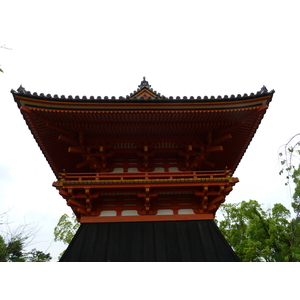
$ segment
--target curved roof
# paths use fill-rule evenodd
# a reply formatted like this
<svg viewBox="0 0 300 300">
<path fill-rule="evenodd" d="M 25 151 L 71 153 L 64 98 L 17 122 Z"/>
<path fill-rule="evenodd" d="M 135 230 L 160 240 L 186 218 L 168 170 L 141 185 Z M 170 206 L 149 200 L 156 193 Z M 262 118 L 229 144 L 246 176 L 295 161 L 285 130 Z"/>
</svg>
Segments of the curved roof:
<svg viewBox="0 0 300 300">
<path fill-rule="evenodd" d="M 77 166 L 82 163 L 82 157 L 76 153 L 69 153 L 70 146 L 82 146 L 82 134 L 86 145 L 98 147 L 104 145 L 103 141 L 114 143 L 133 142 L 141 143 L 175 142 L 180 140 L 182 144 L 190 145 L 199 152 L 205 146 L 205 151 L 217 147 L 221 152 L 210 152 L 206 166 L 207 170 L 222 170 L 227 167 L 234 172 L 255 133 L 272 99 L 274 90 L 269 91 L 264 87 L 256 93 L 233 96 L 203 97 L 165 97 L 155 92 L 144 78 L 137 91 L 126 97 L 103 97 L 75 97 L 55 96 L 27 92 L 22 86 L 16 91 L 12 90 L 13 96 L 28 126 L 56 176 L 65 169 L 68 172 L 78 172 Z M 185 149 L 180 149 L 169 156 L 176 155 Z M 82 168 L 79 172 L 87 172 L 90 170 Z M 118 151 L 115 150 L 114 158 L 118 158 Z M 158 153 L 159 149 L 154 149 Z M 129 147 L 126 151 L 130 151 Z"/>
<path fill-rule="evenodd" d="M 152 89 L 147 80 L 146 82 L 145 77 L 141 83 L 135 91 L 126 96 L 113 97 L 103 96 L 89 96 L 91 97 L 83 96 L 82 97 L 69 95 L 69 96 L 62 95 L 60 96 L 56 94 L 52 96 L 51 94 L 38 93 L 34 92 L 27 91 L 22 85 L 16 91 L 12 89 L 11 91 L 13 95 L 18 95 L 33 99 L 45 100 L 45 101 L 49 100 L 52 102 L 61 102 L 66 103 L 70 102 L 75 103 L 83 102 L 91 104 L 96 103 L 103 103 L 107 102 L 116 103 L 134 103 L 138 101 L 142 101 L 142 103 L 179 103 L 183 101 L 186 102 L 196 103 L 211 102 L 216 103 L 220 102 L 224 102 L 241 101 L 271 95 L 275 92 L 274 90 L 268 91 L 268 89 L 264 86 L 258 91 L 256 93 L 231 95 L 217 96 L 198 96 L 194 97 L 194 96 L 189 97 L 185 96 L 181 97 L 177 96 L 166 97 Z M 142 93 L 143 91 L 147 93 L 149 97 L 143 97 Z"/>
</svg>

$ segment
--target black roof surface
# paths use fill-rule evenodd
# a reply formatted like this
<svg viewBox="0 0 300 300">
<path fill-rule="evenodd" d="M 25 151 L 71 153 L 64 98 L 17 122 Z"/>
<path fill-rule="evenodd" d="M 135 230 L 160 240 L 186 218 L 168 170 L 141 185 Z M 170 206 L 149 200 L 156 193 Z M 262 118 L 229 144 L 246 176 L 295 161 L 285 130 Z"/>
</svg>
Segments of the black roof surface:
<svg viewBox="0 0 300 300">
<path fill-rule="evenodd" d="M 201 220 L 199 221 L 170 221 L 148 222 L 101 223 L 85 223 L 81 224 L 76 234 L 61 259 L 60 262 L 170 262 L 235 262 L 240 260 L 225 239 L 217 226 L 213 220 Z"/>
<path fill-rule="evenodd" d="M 143 80 L 135 91 L 126 96 L 121 96 L 117 97 L 113 96 L 110 97 L 106 96 L 103 97 L 99 96 L 96 97 L 92 96 L 89 97 L 85 96 L 80 97 L 78 96 L 67 96 L 63 95 L 59 96 L 57 94 L 53 95 L 49 94 L 45 95 L 44 93 L 39 94 L 35 92 L 31 93 L 32 92 L 26 90 L 22 85 L 16 91 L 12 89 L 10 93 L 17 95 L 22 95 L 31 98 L 44 100 L 57 101 L 76 102 L 99 103 L 103 102 L 120 103 L 126 103 L 139 102 L 152 103 L 161 102 L 165 103 L 172 102 L 172 103 L 189 101 L 197 103 L 198 102 L 207 102 L 236 101 L 248 99 L 261 97 L 273 94 L 275 91 L 273 90 L 269 91 L 264 85 L 260 90 L 255 93 L 250 93 L 249 95 L 245 93 L 242 96 L 241 94 L 228 96 L 229 95 L 221 96 L 209 96 L 200 97 L 202 96 L 192 97 L 194 96 L 189 97 L 185 96 L 181 97 L 178 96 L 174 97 L 173 96 L 167 97 L 164 96 L 154 90 L 145 79 L 145 76 Z M 139 99 L 135 96 L 144 89 L 149 91 L 155 95 L 155 98 Z"/>
</svg>

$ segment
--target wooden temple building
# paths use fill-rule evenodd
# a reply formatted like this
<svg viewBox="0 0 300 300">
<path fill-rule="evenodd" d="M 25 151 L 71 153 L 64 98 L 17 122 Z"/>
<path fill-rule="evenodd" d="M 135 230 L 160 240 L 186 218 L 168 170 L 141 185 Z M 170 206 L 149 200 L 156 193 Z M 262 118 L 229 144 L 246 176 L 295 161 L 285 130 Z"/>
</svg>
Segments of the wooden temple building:
<svg viewBox="0 0 300 300">
<path fill-rule="evenodd" d="M 32 93 L 21 87 L 16 91 L 12 90 L 13 97 L 36 141 L 57 178 L 53 185 L 75 214 L 81 225 L 69 246 L 60 261 L 240 261 L 214 222 L 216 211 L 238 181 L 233 175 L 256 131 L 272 99 L 274 91 L 269 91 L 264 87 L 256 93 L 233 96 L 203 97 L 165 97 L 154 91 L 144 77 L 136 91 L 125 97 L 70 97 Z"/>
</svg>

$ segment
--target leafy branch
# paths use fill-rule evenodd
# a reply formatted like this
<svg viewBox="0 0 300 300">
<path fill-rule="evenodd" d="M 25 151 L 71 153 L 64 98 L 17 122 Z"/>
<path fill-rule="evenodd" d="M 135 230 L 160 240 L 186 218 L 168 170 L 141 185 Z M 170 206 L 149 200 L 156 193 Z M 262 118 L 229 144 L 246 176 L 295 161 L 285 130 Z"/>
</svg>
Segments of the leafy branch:
<svg viewBox="0 0 300 300">
<path fill-rule="evenodd" d="M 282 168 L 279 173 L 281 175 L 285 173 L 286 175 L 286 181 L 285 185 L 289 186 L 291 191 L 291 179 L 295 186 L 293 195 L 292 206 L 296 214 L 297 221 L 300 217 L 300 166 L 299 162 L 300 150 L 300 132 L 291 138 L 286 144 L 282 146 L 283 151 L 279 153 L 280 163 Z M 298 157 L 298 161 L 294 160 Z"/>
<path fill-rule="evenodd" d="M 296 168 L 295 167 L 295 154 L 300 155 L 300 133 L 299 133 L 295 135 L 287 142 L 287 143 L 282 146 L 281 147 L 282 151 L 278 154 L 280 161 L 281 168 L 279 174 L 282 175 L 286 172 L 286 177 L 287 181 L 286 181 L 285 185 L 290 185 L 290 181 L 291 177 L 293 179 Z"/>
</svg>

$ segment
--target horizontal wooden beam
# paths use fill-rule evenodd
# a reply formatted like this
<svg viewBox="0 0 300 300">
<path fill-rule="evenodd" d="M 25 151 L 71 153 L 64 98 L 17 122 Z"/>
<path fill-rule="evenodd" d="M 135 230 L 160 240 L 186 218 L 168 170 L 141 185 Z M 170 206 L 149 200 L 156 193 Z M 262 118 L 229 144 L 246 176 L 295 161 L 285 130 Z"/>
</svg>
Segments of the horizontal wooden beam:
<svg viewBox="0 0 300 300">
<path fill-rule="evenodd" d="M 220 137 L 213 140 L 213 144 L 218 145 L 216 144 L 220 144 L 231 139 L 232 139 L 232 135 L 231 134 L 227 134 L 225 135 Z"/>
<path fill-rule="evenodd" d="M 71 137 L 63 135 L 59 135 L 58 140 L 72 145 L 77 145 L 80 143 L 77 140 Z"/>
<path fill-rule="evenodd" d="M 213 146 L 211 147 L 207 147 L 206 151 L 209 152 L 223 151 L 223 147 L 221 146 Z"/>
<path fill-rule="evenodd" d="M 80 217 L 79 222 L 82 223 L 101 223 L 124 222 L 142 222 L 165 221 L 176 221 L 199 220 L 213 220 L 215 216 L 213 215 L 215 214 L 193 214 L 189 215 L 154 215 L 132 216 L 124 216 L 102 217 L 93 217 L 95 216 Z"/>
<path fill-rule="evenodd" d="M 83 154 L 87 152 L 86 149 L 78 147 L 72 147 L 72 146 L 68 148 L 68 152 L 71 153 L 76 153 Z"/>
<path fill-rule="evenodd" d="M 229 184 L 227 180 L 212 181 L 190 180 L 192 181 L 186 180 L 171 180 L 167 181 L 157 179 L 155 180 L 148 180 L 150 181 L 144 180 L 127 180 L 116 182 L 111 181 L 103 182 L 82 182 L 78 184 L 71 182 L 64 182 L 61 188 L 68 189 L 80 189 L 85 188 L 102 189 L 100 190 L 107 189 L 112 189 L 110 188 L 116 189 L 125 188 L 129 189 L 136 188 L 143 188 L 147 186 L 152 187 L 200 187 L 204 184 L 208 186 L 216 186 Z M 57 185 L 53 185 L 59 188 L 59 183 Z"/>
</svg>

